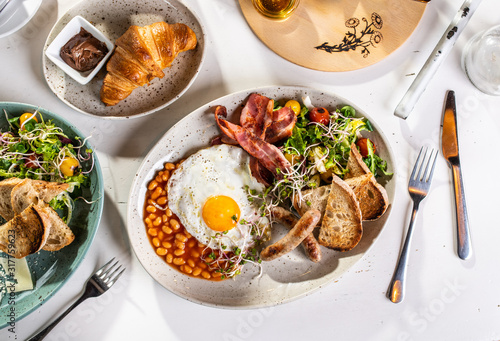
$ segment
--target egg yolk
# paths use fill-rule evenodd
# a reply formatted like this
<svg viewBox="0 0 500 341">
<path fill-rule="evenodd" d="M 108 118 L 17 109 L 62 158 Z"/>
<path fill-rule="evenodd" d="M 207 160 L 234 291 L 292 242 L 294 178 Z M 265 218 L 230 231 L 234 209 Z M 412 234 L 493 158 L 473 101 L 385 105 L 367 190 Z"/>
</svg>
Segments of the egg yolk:
<svg viewBox="0 0 500 341">
<path fill-rule="evenodd" d="M 227 196 L 219 195 L 221 196 L 213 196 L 207 199 L 202 210 L 202 216 L 204 221 L 209 228 L 213 230 L 222 232 L 227 231 L 235 227 L 240 217 L 240 209 L 237 203 L 231 198 Z"/>
</svg>

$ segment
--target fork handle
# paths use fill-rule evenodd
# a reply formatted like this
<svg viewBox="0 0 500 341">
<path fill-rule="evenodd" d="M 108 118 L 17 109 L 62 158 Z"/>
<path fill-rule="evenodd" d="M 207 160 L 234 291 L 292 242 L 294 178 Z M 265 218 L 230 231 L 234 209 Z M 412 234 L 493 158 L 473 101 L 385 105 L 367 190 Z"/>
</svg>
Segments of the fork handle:
<svg viewBox="0 0 500 341">
<path fill-rule="evenodd" d="M 472 248 L 471 247 L 470 233 L 468 220 L 468 216 L 463 185 L 461 169 L 459 164 L 452 164 L 452 170 L 454 187 L 456 211 L 457 227 L 457 252 L 459 257 L 464 260 L 468 259 L 470 257 Z"/>
<path fill-rule="evenodd" d="M 389 298 L 393 303 L 397 303 L 401 302 L 404 298 L 405 290 L 406 274 L 406 270 L 408 261 L 409 249 L 411 241 L 413 234 L 413 229 L 414 223 L 419 206 L 419 201 L 415 201 L 413 205 L 413 209 L 407 233 L 405 240 L 397 265 L 396 269 L 390 284 L 389 293 Z"/>
<path fill-rule="evenodd" d="M 55 320 L 48 325 L 42 330 L 27 340 L 25 341 L 38 341 L 44 339 L 55 326 L 78 305 L 89 297 L 86 292 L 84 292 L 77 301 L 76 301 L 68 308 Z"/>
</svg>

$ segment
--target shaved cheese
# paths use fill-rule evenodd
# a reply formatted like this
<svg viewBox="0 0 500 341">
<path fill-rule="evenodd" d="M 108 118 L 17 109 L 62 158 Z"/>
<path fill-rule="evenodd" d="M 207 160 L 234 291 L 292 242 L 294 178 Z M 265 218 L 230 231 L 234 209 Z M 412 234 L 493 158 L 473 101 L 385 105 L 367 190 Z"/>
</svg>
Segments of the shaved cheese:
<svg viewBox="0 0 500 341">
<path fill-rule="evenodd" d="M 33 282 L 29 268 L 27 262 L 25 258 L 20 259 L 16 259 L 12 257 L 7 258 L 0 254 L 0 273 L 4 280 L 0 282 L 0 292 L 5 293 L 8 286 L 14 285 L 14 292 L 20 292 L 33 289 Z M 0 299 L 4 295 L 0 294 Z M 14 275 L 12 278 L 12 274 Z"/>
</svg>

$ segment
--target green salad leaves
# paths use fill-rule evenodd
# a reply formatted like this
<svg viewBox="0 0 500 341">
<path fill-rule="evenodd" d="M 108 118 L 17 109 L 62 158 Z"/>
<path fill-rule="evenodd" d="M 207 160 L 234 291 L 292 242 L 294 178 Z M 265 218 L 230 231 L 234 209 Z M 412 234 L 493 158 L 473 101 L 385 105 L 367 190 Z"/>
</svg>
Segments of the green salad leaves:
<svg viewBox="0 0 500 341">
<path fill-rule="evenodd" d="M 0 180 L 12 177 L 25 178 L 70 184 L 70 192 L 79 192 L 81 186 L 88 186 L 88 173 L 92 170 L 84 171 L 81 166 L 82 162 L 93 161 L 93 151 L 84 147 L 85 141 L 76 136 L 73 141 L 64 133 L 62 128 L 55 125 L 51 120 L 45 121 L 43 117 L 39 112 L 31 113 L 26 113 L 18 117 L 9 117 L 8 113 L 4 110 L 9 126 L 9 130 L 0 132 Z M 72 201 L 69 194 L 65 193 L 51 201 L 50 205 L 55 209 L 61 210 L 70 206 Z"/>
<path fill-rule="evenodd" d="M 302 106 L 291 136 L 286 140 L 281 148 L 284 155 L 292 165 L 292 174 L 285 174 L 273 187 L 274 196 L 280 201 L 293 197 L 297 193 L 306 188 L 314 188 L 324 184 L 330 183 L 333 175 L 343 178 L 348 171 L 347 166 L 351 145 L 360 139 L 362 131 L 373 131 L 371 124 L 366 118 L 356 117 L 355 109 L 350 106 L 343 106 L 330 113 L 324 108 L 320 108 L 320 117 L 313 112 L 316 108 L 309 110 L 306 106 Z M 363 157 L 364 162 L 375 176 L 389 176 L 393 174 L 387 171 L 387 163 L 375 153 L 375 148 L 368 138 L 368 152 Z"/>
<path fill-rule="evenodd" d="M 387 171 L 387 162 L 378 156 L 375 152 L 373 143 L 368 139 L 367 142 L 367 156 L 363 158 L 364 163 L 367 165 L 370 170 L 374 175 L 378 176 L 382 174 L 390 177 L 393 173 Z"/>
<path fill-rule="evenodd" d="M 306 107 L 302 107 L 291 137 L 285 142 L 284 149 L 285 154 L 299 155 L 311 161 L 314 160 L 314 165 L 319 173 L 323 173 L 331 169 L 336 174 L 341 177 L 347 172 L 346 166 L 351 144 L 356 141 L 359 132 L 363 130 L 372 131 L 372 127 L 366 119 L 354 117 L 356 111 L 350 106 L 344 106 L 331 115 L 329 126 L 311 121 L 308 116 L 309 111 Z"/>
</svg>

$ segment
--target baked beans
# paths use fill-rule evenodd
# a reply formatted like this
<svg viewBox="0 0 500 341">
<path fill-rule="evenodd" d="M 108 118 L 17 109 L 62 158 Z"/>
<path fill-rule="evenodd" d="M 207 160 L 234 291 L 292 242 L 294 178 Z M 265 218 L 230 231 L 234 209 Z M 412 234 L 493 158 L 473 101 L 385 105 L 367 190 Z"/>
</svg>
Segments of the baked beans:
<svg viewBox="0 0 500 341">
<path fill-rule="evenodd" d="M 178 219 L 168 207 L 168 195 L 166 192 L 167 182 L 173 170 L 179 167 L 180 163 L 165 163 L 164 168 L 156 173 L 154 179 L 148 183 L 143 215 L 145 226 L 150 242 L 156 253 L 159 257 L 163 258 L 166 263 L 189 276 L 210 280 L 219 281 L 223 279 L 222 273 L 218 269 L 211 266 L 206 262 L 206 259 L 210 260 L 210 255 L 217 257 L 219 251 L 210 249 L 190 235 Z"/>
</svg>

